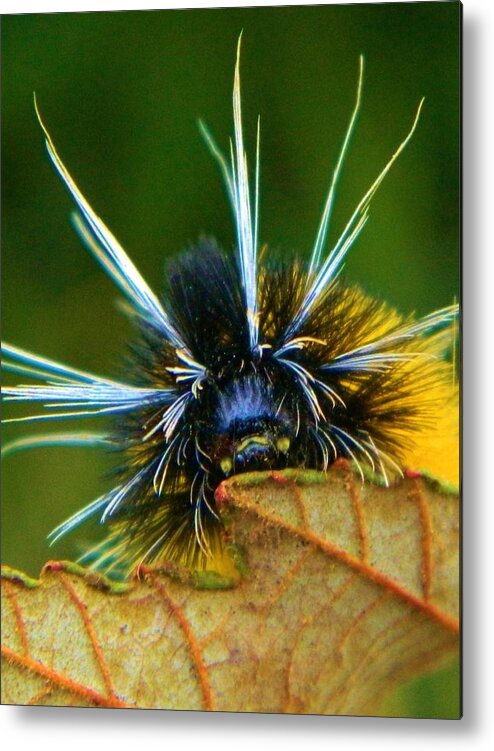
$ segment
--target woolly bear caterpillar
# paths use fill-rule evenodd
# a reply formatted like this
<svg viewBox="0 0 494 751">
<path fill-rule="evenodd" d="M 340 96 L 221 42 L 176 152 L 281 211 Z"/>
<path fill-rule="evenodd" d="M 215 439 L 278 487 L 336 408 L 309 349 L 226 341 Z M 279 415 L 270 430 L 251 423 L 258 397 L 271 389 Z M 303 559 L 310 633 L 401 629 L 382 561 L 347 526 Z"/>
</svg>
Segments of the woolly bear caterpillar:
<svg viewBox="0 0 494 751">
<path fill-rule="evenodd" d="M 98 416 L 109 419 L 108 434 L 71 432 L 21 438 L 6 450 L 49 445 L 100 445 L 119 448 L 123 458 L 116 486 L 62 523 L 51 535 L 52 542 L 95 515 L 110 528 L 109 537 L 82 559 L 101 569 L 129 571 L 139 564 L 171 559 L 202 567 L 221 550 L 221 523 L 216 513 L 214 491 L 226 476 L 247 471 L 304 467 L 325 470 L 340 456 L 350 459 L 364 478 L 365 466 L 381 476 L 386 485 L 403 469 L 405 457 L 423 426 L 434 421 L 438 404 L 447 397 L 452 369 L 443 357 L 458 310 L 455 304 L 420 319 L 404 318 L 385 304 L 342 282 L 339 277 L 348 251 L 366 224 L 373 195 L 416 130 L 422 102 L 405 137 L 358 204 L 338 238 L 328 250 L 328 237 L 336 186 L 360 108 L 363 78 L 362 57 L 355 101 L 309 260 L 259 257 L 259 124 L 253 180 L 249 172 L 242 127 L 239 39 L 233 94 L 234 134 L 229 159 L 222 152 L 203 123 L 200 129 L 223 177 L 233 213 L 236 236 L 235 254 L 226 253 L 212 240 L 203 240 L 167 267 L 166 289 L 157 297 L 108 228 L 92 209 L 63 163 L 37 109 L 50 158 L 77 207 L 73 220 L 80 237 L 126 297 L 136 329 L 133 369 L 125 381 L 96 376 L 4 343 L 4 368 L 42 383 L 5 387 L 5 400 L 43 403 L 47 409 L 42 413 L 7 421 L 61 420 Z"/>
</svg>

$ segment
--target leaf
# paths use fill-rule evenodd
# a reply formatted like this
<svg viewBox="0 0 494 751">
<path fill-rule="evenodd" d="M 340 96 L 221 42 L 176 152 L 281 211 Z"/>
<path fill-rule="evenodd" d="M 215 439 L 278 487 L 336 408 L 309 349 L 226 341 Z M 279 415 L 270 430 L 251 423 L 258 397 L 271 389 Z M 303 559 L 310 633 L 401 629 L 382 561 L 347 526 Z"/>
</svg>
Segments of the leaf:
<svg viewBox="0 0 494 751">
<path fill-rule="evenodd" d="M 159 571 L 146 570 L 128 584 L 118 584 L 67 563 L 47 563 L 38 582 L 6 568 L 3 589 L 3 702 L 10 703 L 338 714 L 375 714 L 385 694 L 410 677 L 435 668 L 458 651 L 458 503 L 455 495 L 427 478 L 414 474 L 385 489 L 370 482 L 360 485 L 345 462 L 339 462 L 326 474 L 288 470 L 282 473 L 242 475 L 221 485 L 217 494 L 241 577 L 237 584 L 208 572 L 198 577 L 168 566 Z"/>
</svg>

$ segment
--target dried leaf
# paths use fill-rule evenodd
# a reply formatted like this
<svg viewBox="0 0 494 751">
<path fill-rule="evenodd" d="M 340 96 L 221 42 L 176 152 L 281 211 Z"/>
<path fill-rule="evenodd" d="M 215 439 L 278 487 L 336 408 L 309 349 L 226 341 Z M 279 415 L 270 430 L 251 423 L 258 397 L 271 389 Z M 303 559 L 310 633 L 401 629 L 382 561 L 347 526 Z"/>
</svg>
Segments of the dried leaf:
<svg viewBox="0 0 494 751">
<path fill-rule="evenodd" d="M 384 694 L 412 676 L 436 667 L 458 650 L 458 502 L 454 494 L 422 476 L 409 476 L 389 489 L 357 482 L 346 463 L 340 462 L 326 475 L 294 471 L 236 476 L 219 488 L 218 500 L 226 519 L 235 559 L 242 574 L 236 585 L 210 573 L 197 577 L 172 569 L 145 572 L 128 584 L 116 584 L 71 564 L 51 563 L 44 568 L 39 583 L 7 568 L 3 588 L 3 703 L 151 707 L 186 709 L 341 714 L 376 714 Z"/>
</svg>

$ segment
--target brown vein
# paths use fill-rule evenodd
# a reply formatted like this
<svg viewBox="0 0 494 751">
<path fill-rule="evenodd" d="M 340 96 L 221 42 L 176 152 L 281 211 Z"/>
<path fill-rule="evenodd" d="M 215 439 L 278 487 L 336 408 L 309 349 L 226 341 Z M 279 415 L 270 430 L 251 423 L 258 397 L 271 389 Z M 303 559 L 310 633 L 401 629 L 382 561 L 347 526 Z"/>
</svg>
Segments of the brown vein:
<svg viewBox="0 0 494 751">
<path fill-rule="evenodd" d="M 337 601 L 343 596 L 353 583 L 356 578 L 354 574 L 350 574 L 335 591 L 327 602 L 323 604 L 317 612 L 303 618 L 297 631 L 294 635 L 286 670 L 286 686 L 285 691 L 286 695 L 286 699 L 281 711 L 285 713 L 291 712 L 299 713 L 303 711 L 299 706 L 305 706 L 306 702 L 297 697 L 297 709 L 292 709 L 294 698 L 291 692 L 291 687 L 293 680 L 292 676 L 294 668 L 295 655 L 304 631 L 314 623 L 321 615 L 327 609 L 334 606 Z"/>
<path fill-rule="evenodd" d="M 39 705 L 42 700 L 43 700 L 52 694 L 54 689 L 52 685 L 46 686 L 26 702 L 27 705 Z"/>
<path fill-rule="evenodd" d="M 326 698 L 325 700 L 328 705 L 338 696 L 344 692 L 348 693 L 355 683 L 361 682 L 362 677 L 363 667 L 367 664 L 373 664 L 372 659 L 376 653 L 384 651 L 383 643 L 389 634 L 395 632 L 397 627 L 410 621 L 413 617 L 413 611 L 408 611 L 397 618 L 391 621 L 370 641 L 364 654 L 355 665 L 348 669 L 344 675 L 340 674 L 339 681 Z M 392 643 L 401 640 L 405 634 L 400 633 L 393 639 Z M 389 643 L 385 645 L 387 653 L 389 649 Z"/>
<path fill-rule="evenodd" d="M 369 538 L 368 529 L 365 516 L 365 512 L 362 501 L 361 494 L 359 490 L 349 463 L 345 462 L 344 469 L 345 481 L 345 485 L 352 501 L 353 511 L 357 521 L 360 543 L 360 556 L 363 562 L 367 562 L 369 558 Z"/>
<path fill-rule="evenodd" d="M 203 698 L 203 702 L 205 710 L 214 710 L 212 692 L 206 667 L 202 655 L 199 642 L 195 634 L 191 624 L 182 608 L 172 597 L 169 593 L 162 580 L 158 579 L 154 574 L 153 569 L 145 568 L 144 572 L 150 576 L 155 588 L 165 599 L 172 613 L 177 620 L 187 640 L 198 678 Z"/>
<path fill-rule="evenodd" d="M 29 655 L 29 649 L 27 633 L 22 615 L 21 609 L 18 602 L 14 586 L 8 579 L 3 579 L 3 587 L 10 602 L 14 615 L 16 623 L 16 630 L 19 636 L 23 652 L 25 655 Z"/>
<path fill-rule="evenodd" d="M 197 641 L 201 650 L 204 650 L 224 629 L 226 625 L 230 619 L 232 615 L 232 609 L 230 609 L 225 612 L 223 616 L 213 629 L 201 639 Z"/>
<path fill-rule="evenodd" d="M 313 549 L 307 547 L 300 555 L 293 565 L 290 567 L 276 588 L 261 609 L 265 617 L 284 593 L 285 593 L 306 561 L 313 553 Z"/>
<path fill-rule="evenodd" d="M 414 479 L 410 495 L 417 503 L 419 511 L 421 530 L 421 547 L 422 551 L 421 568 L 421 575 L 423 595 L 425 600 L 429 600 L 431 595 L 432 583 L 432 523 L 431 512 L 421 483 L 419 479 Z"/>
<path fill-rule="evenodd" d="M 86 604 L 80 598 L 72 583 L 66 574 L 61 571 L 58 576 L 70 597 L 80 612 L 87 633 L 96 657 L 97 662 L 102 675 L 105 686 L 110 696 L 115 699 L 116 695 L 111 676 L 110 671 L 95 632 L 94 626 L 88 613 Z"/>
<path fill-rule="evenodd" d="M 271 479 L 278 484 L 290 487 L 292 493 L 292 497 L 294 498 L 298 508 L 302 523 L 303 528 L 309 528 L 309 522 L 307 516 L 307 512 L 299 486 L 290 478 L 285 477 L 281 472 L 272 471 L 270 474 Z"/>
<path fill-rule="evenodd" d="M 364 608 L 354 619 L 349 625 L 345 632 L 342 635 L 339 641 L 335 646 L 336 650 L 341 651 L 345 643 L 351 635 L 372 611 L 388 598 L 388 592 L 384 592 L 377 597 Z"/>
<path fill-rule="evenodd" d="M 244 498 L 231 498 L 231 501 L 242 508 L 275 527 L 282 529 L 294 536 L 306 542 L 361 574 L 369 580 L 378 585 L 383 587 L 398 598 L 420 611 L 437 622 L 445 628 L 457 634 L 459 630 L 458 620 L 449 615 L 430 602 L 416 596 L 407 590 L 398 582 L 387 575 L 358 558 L 352 555 L 332 542 L 321 538 L 309 529 L 301 529 L 269 512 L 260 509 L 256 503 L 249 501 Z"/>
<path fill-rule="evenodd" d="M 101 694 L 95 690 L 71 679 L 71 678 L 50 668 L 29 656 L 20 654 L 2 644 L 1 649 L 2 656 L 14 664 L 24 668 L 36 674 L 49 681 L 56 686 L 63 688 L 85 700 L 87 702 L 101 707 L 122 708 L 131 708 L 132 706 L 125 703 L 116 697 L 108 697 Z"/>
</svg>

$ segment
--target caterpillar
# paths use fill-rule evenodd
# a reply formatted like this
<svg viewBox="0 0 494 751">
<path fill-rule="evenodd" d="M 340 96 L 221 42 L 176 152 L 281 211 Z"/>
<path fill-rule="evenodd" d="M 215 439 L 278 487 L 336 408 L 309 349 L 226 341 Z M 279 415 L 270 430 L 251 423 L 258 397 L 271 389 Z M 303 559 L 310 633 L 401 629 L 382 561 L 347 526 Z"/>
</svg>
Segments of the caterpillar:
<svg viewBox="0 0 494 751">
<path fill-rule="evenodd" d="M 439 410 L 451 394 L 451 365 L 446 356 L 458 312 L 456 303 L 418 319 L 401 315 L 387 304 L 342 281 L 341 274 L 347 254 L 367 222 L 372 198 L 417 128 L 423 100 L 404 139 L 359 202 L 332 247 L 327 248 L 335 191 L 361 105 L 364 63 L 360 56 L 356 99 L 330 185 L 312 252 L 307 257 L 273 254 L 259 244 L 259 120 L 254 173 L 250 175 L 243 137 L 239 38 L 233 85 L 234 134 L 227 159 L 204 123 L 200 122 L 201 133 L 220 170 L 233 215 L 236 238 L 234 253 L 225 252 L 212 238 L 204 238 L 166 267 L 165 287 L 160 297 L 152 291 L 113 234 L 93 210 L 64 165 L 35 104 L 49 157 L 77 208 L 71 218 L 83 242 L 126 298 L 125 309 L 136 331 L 127 356 L 125 380 L 102 377 L 3 343 L 3 368 L 35 382 L 4 387 L 3 396 L 6 401 L 42 403 L 45 408 L 40 414 L 9 418 L 5 422 L 106 418 L 108 426 L 104 433 L 74 431 L 27 436 L 4 448 L 6 452 L 46 445 L 100 445 L 118 452 L 119 464 L 114 487 L 63 522 L 49 535 L 52 543 L 94 516 L 109 528 L 107 537 L 80 559 L 100 570 L 127 574 L 143 563 L 154 565 L 169 559 L 196 568 L 206 568 L 222 555 L 223 536 L 214 493 L 224 479 L 237 473 L 302 467 L 325 471 L 341 456 L 352 462 L 364 481 L 368 469 L 388 485 L 404 471 L 407 457 L 426 426 L 434 426 Z"/>
</svg>

